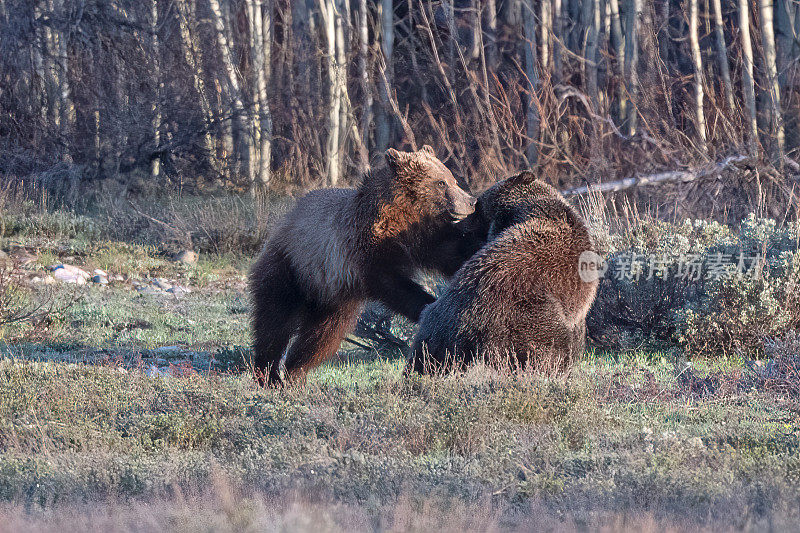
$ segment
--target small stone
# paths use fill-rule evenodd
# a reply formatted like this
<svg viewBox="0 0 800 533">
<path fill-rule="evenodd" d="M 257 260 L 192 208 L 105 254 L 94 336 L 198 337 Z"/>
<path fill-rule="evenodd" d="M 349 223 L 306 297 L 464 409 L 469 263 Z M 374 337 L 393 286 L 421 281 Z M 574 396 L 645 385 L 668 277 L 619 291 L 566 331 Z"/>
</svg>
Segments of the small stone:
<svg viewBox="0 0 800 533">
<path fill-rule="evenodd" d="M 193 251 L 189 250 L 184 250 L 175 255 L 175 261 L 185 264 L 191 265 L 197 263 L 199 257 L 197 253 Z"/>
<path fill-rule="evenodd" d="M 151 282 L 153 286 L 157 287 L 162 290 L 166 291 L 172 288 L 172 284 L 167 281 L 166 279 L 162 278 L 157 278 Z"/>
<path fill-rule="evenodd" d="M 192 292 L 189 288 L 178 286 L 173 286 L 166 290 L 166 292 L 176 295 L 176 296 L 179 295 L 188 294 Z"/>
<path fill-rule="evenodd" d="M 93 276 L 92 281 L 97 284 L 104 285 L 108 285 L 109 282 L 107 278 L 98 274 L 98 275 Z"/>
<path fill-rule="evenodd" d="M 106 278 L 108 278 L 108 274 L 104 271 L 100 269 L 95 269 L 92 273 L 96 276 L 100 276 Z"/>
<path fill-rule="evenodd" d="M 164 295 L 165 293 L 157 287 L 149 285 L 146 285 L 135 288 L 141 294 L 149 296 Z"/>
</svg>

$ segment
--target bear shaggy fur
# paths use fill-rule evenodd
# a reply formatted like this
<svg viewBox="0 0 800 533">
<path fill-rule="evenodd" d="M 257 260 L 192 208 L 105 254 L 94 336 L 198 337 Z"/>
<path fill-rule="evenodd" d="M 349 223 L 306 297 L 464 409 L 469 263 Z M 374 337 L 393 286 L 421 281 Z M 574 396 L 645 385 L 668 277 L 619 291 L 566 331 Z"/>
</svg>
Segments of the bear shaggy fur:
<svg viewBox="0 0 800 533">
<path fill-rule="evenodd" d="M 437 271 L 450 277 L 479 246 L 470 247 L 458 222 L 474 212 L 476 199 L 460 188 L 450 171 L 435 156 L 432 148 L 425 146 L 417 152 L 400 152 L 390 148 L 386 153 L 386 166 L 367 173 L 357 189 L 323 189 L 309 193 L 276 225 L 251 271 L 249 280 L 253 303 L 254 367 L 260 384 L 302 379 L 308 371 L 334 355 L 344 337 L 352 330 L 363 303 L 367 300 L 377 300 L 396 312 L 417 323 L 422 310 L 435 299 L 411 278 L 420 270 Z M 285 357 L 285 376 L 281 371 L 279 362 L 293 337 Z"/>
<path fill-rule="evenodd" d="M 490 241 L 462 266 L 440 298 L 423 311 L 407 370 L 423 373 L 445 369 L 454 364 L 462 368 L 478 357 L 490 363 L 508 362 L 515 366 L 531 365 L 542 370 L 565 370 L 585 349 L 585 317 L 595 297 L 598 281 L 584 282 L 579 274 L 579 258 L 583 252 L 596 250 L 584 221 L 557 191 L 528 172 L 522 172 L 495 185 L 480 196 L 476 210 L 469 220 L 473 230 Z"/>
</svg>

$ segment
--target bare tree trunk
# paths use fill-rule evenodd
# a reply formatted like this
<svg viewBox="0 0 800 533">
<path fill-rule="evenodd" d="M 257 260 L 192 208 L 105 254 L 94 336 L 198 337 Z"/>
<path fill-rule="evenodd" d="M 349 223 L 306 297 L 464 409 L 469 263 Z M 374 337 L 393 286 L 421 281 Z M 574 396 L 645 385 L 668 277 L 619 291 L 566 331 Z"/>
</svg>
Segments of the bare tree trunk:
<svg viewBox="0 0 800 533">
<path fill-rule="evenodd" d="M 70 86 L 69 73 L 69 63 L 68 44 L 69 32 L 60 27 L 56 34 L 58 66 L 58 78 L 59 90 L 58 94 L 61 130 L 65 135 L 72 135 L 75 121 L 75 109 Z M 56 0 L 55 5 L 58 17 L 66 22 L 65 0 Z"/>
<path fill-rule="evenodd" d="M 343 0 L 319 0 L 318 4 L 322 15 L 326 45 L 326 60 L 328 75 L 328 124 L 329 128 L 326 155 L 326 171 L 329 186 L 337 186 L 342 171 L 344 137 L 346 136 L 347 114 L 343 107 L 347 105 L 346 78 L 346 59 L 342 13 L 344 6 Z"/>
<path fill-rule="evenodd" d="M 486 39 L 485 54 L 488 67 L 492 72 L 496 72 L 499 64 L 497 45 L 497 32 L 498 24 L 496 0 L 486 0 L 484 7 L 483 15 Z"/>
<path fill-rule="evenodd" d="M 178 0 L 176 4 L 178 13 L 179 27 L 184 58 L 191 71 L 193 85 L 198 97 L 204 120 L 203 146 L 212 168 L 219 174 L 224 174 L 223 169 L 216 152 L 215 144 L 211 131 L 215 118 L 207 92 L 203 75 L 201 49 L 197 45 L 194 30 L 196 26 L 193 5 L 189 5 L 192 0 Z"/>
<path fill-rule="evenodd" d="M 611 28 L 610 37 L 611 45 L 614 51 L 615 57 L 614 61 L 615 73 L 618 79 L 616 85 L 616 100 L 615 113 L 617 122 L 622 123 L 625 119 L 627 113 L 626 108 L 625 71 L 625 44 L 623 36 L 618 0 L 609 0 L 609 4 L 611 19 Z"/>
<path fill-rule="evenodd" d="M 551 57 L 550 53 L 552 32 L 552 0 L 540 0 L 539 30 L 541 51 L 539 58 L 542 70 L 545 71 L 549 70 Z"/>
<path fill-rule="evenodd" d="M 393 75 L 393 55 L 395 34 L 394 33 L 394 11 L 393 0 L 381 0 L 380 9 L 381 45 L 382 58 L 385 65 L 385 75 L 381 77 L 379 95 L 381 104 L 378 108 L 376 131 L 376 149 L 382 153 L 387 149 L 390 142 L 391 132 L 391 121 L 389 112 L 390 106 L 387 100 L 391 90 Z"/>
<path fill-rule="evenodd" d="M 777 67 L 781 92 L 785 92 L 792 56 L 792 48 L 794 37 L 793 23 L 795 12 L 795 7 L 792 0 L 778 0 L 775 10 L 775 15 L 777 32 L 776 39 L 776 55 Z"/>
<path fill-rule="evenodd" d="M 272 8 L 271 1 L 267 0 L 267 5 L 263 6 L 263 0 L 248 0 L 251 32 L 251 46 L 253 102 L 252 122 L 253 136 L 256 142 L 257 154 L 253 176 L 254 180 L 251 187 L 254 192 L 257 187 L 265 188 L 269 186 L 270 178 L 272 122 L 268 99 L 269 70 L 271 65 Z"/>
<path fill-rule="evenodd" d="M 752 155 L 757 151 L 758 137 L 753 74 L 753 56 L 750 31 L 749 2 L 746 0 L 739 0 L 738 4 L 739 14 L 739 29 L 741 33 L 743 66 L 742 71 L 742 82 L 749 135 L 749 144 Z"/>
<path fill-rule="evenodd" d="M 364 174 L 369 168 L 369 141 L 372 118 L 373 95 L 370 82 L 369 67 L 369 16 L 367 0 L 359 0 L 358 26 L 359 44 L 359 78 L 363 100 L 360 133 L 361 140 L 359 154 L 359 172 Z"/>
<path fill-rule="evenodd" d="M 784 145 L 784 130 L 780 104 L 780 90 L 777 73 L 776 62 L 776 52 L 774 31 L 773 0 L 760 0 L 759 5 L 765 66 L 768 88 L 767 92 L 770 108 L 769 112 L 771 128 L 771 135 L 774 135 L 775 141 L 770 150 L 779 161 L 783 161 Z"/>
<path fill-rule="evenodd" d="M 351 121 L 352 114 L 347 86 L 348 64 L 348 54 L 349 46 L 348 37 L 350 5 L 350 0 L 337 0 L 336 23 L 336 35 L 337 95 L 340 101 L 339 140 L 339 147 L 337 153 L 337 163 L 340 175 L 344 168 L 346 154 L 346 143 L 351 124 L 354 128 L 356 126 Z M 359 132 L 356 127 L 355 134 Z"/>
<path fill-rule="evenodd" d="M 45 122 L 48 118 L 48 97 L 47 82 L 48 78 L 47 69 L 45 61 L 46 51 L 46 39 L 44 33 L 44 29 L 38 26 L 35 29 L 36 37 L 31 48 L 33 67 L 35 71 L 35 76 L 32 76 L 32 85 L 36 86 L 38 94 L 32 94 L 31 99 L 34 107 L 38 106 L 41 119 Z M 42 11 L 41 7 L 38 3 L 33 5 L 33 19 L 40 19 L 42 15 Z"/>
<path fill-rule="evenodd" d="M 221 8 L 219 0 L 208 0 L 213 19 L 217 42 L 221 55 L 227 83 L 232 104 L 233 122 L 239 146 L 237 152 L 236 165 L 241 164 L 242 170 L 247 178 L 248 183 L 254 182 L 253 166 L 250 161 L 253 150 L 252 138 L 245 125 L 244 109 L 242 97 L 242 93 L 233 60 L 232 52 L 227 35 L 226 24 L 226 17 Z M 235 176 L 237 171 L 230 173 Z"/>
<path fill-rule="evenodd" d="M 595 113 L 599 108 L 598 75 L 597 60 L 598 42 L 600 26 L 600 9 L 599 0 L 584 0 L 582 18 L 582 23 L 585 27 L 586 37 L 583 68 L 587 92 L 589 93 Z"/>
<path fill-rule="evenodd" d="M 689 0 L 689 36 L 694 72 L 695 114 L 695 127 L 697 131 L 699 148 L 705 153 L 706 151 L 706 128 L 703 104 L 704 97 L 703 82 L 702 58 L 699 43 L 698 29 L 699 25 L 699 15 L 698 0 Z"/>
<path fill-rule="evenodd" d="M 627 107 L 626 122 L 626 131 L 627 135 L 634 135 L 637 130 L 638 115 L 637 104 L 637 97 L 639 88 L 638 73 L 638 46 L 639 24 L 641 16 L 642 6 L 642 0 L 629 0 L 626 12 L 625 64 L 625 78 L 628 90 L 627 91 L 632 101 L 630 106 Z"/>
<path fill-rule="evenodd" d="M 528 8 L 522 5 L 526 2 L 522 0 L 505 0 L 502 4 L 500 11 L 500 16 L 504 23 L 512 27 L 517 27 L 522 21 L 522 10 Z"/>
<path fill-rule="evenodd" d="M 158 17 L 158 0 L 150 0 L 150 25 L 151 47 L 154 88 L 153 100 L 151 104 L 152 124 L 151 122 L 153 147 L 154 151 L 159 150 L 161 142 L 161 124 L 162 120 L 160 100 L 162 82 L 160 66 L 160 49 L 158 35 L 159 18 Z M 151 159 L 150 164 L 150 174 L 153 179 L 159 178 L 160 172 L 160 156 L 156 156 Z"/>
<path fill-rule="evenodd" d="M 795 49 L 796 39 L 800 39 L 800 33 L 796 32 L 794 25 L 797 12 L 797 5 L 794 0 L 778 0 L 776 7 L 776 18 L 778 33 L 776 37 L 778 80 L 781 93 L 784 98 L 783 121 L 789 147 L 793 148 L 797 146 L 798 130 L 798 124 L 800 124 L 800 110 L 797 105 L 793 105 L 792 82 L 797 79 L 798 70 L 795 60 L 796 56 Z M 800 23 L 800 16 L 796 17 Z"/>
<path fill-rule="evenodd" d="M 527 102 L 526 119 L 526 130 L 529 141 L 526 151 L 529 167 L 537 163 L 540 120 L 539 112 L 535 99 L 535 94 L 539 86 L 539 80 L 537 70 L 537 52 L 536 23 L 533 0 L 529 0 L 522 6 L 523 24 L 525 43 L 525 73 L 528 80 L 530 95 Z"/>
<path fill-rule="evenodd" d="M 561 83 L 563 78 L 562 57 L 563 37 L 563 25 L 562 0 L 552 0 L 552 30 L 553 34 L 551 40 L 552 45 L 553 67 L 553 80 L 554 84 Z"/>
<path fill-rule="evenodd" d="M 711 0 L 714 12 L 714 29 L 716 45 L 717 57 L 724 92 L 728 108 L 732 111 L 735 109 L 733 91 L 728 61 L 728 55 L 725 41 L 722 15 L 721 0 Z"/>
<path fill-rule="evenodd" d="M 309 59 L 312 57 L 311 48 L 312 43 L 311 39 L 312 35 L 310 28 L 313 18 L 307 0 L 294 0 L 291 2 L 292 16 L 292 32 L 294 43 L 296 48 L 294 56 L 294 70 L 298 88 L 309 92 L 305 93 L 310 97 L 312 93 L 312 88 L 311 83 L 312 79 L 311 70 Z"/>
</svg>

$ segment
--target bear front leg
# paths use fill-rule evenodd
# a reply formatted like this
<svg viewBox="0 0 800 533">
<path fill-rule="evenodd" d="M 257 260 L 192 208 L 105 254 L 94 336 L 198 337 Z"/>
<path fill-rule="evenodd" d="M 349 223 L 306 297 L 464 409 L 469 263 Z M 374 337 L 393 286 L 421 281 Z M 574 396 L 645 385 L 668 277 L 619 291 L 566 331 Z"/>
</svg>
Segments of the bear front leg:
<svg viewBox="0 0 800 533">
<path fill-rule="evenodd" d="M 400 275 L 390 275 L 381 278 L 369 288 L 370 297 L 383 303 L 391 310 L 406 317 L 413 322 L 417 323 L 424 308 L 435 301 L 435 297 L 423 289 L 420 285 L 409 279 Z"/>
</svg>

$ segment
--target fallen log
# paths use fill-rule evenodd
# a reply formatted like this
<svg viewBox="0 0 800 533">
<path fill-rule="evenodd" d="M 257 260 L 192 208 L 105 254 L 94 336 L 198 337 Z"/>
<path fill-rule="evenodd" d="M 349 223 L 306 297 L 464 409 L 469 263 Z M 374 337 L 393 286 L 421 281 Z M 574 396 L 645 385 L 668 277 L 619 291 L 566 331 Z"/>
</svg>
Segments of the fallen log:
<svg viewBox="0 0 800 533">
<path fill-rule="evenodd" d="M 596 192 L 602 193 L 620 191 L 635 187 L 663 182 L 678 182 L 687 183 L 727 169 L 738 163 L 752 159 L 748 156 L 738 155 L 728 157 L 712 166 L 691 170 L 669 171 L 641 176 L 636 175 L 625 179 L 604 183 L 592 184 L 562 191 L 563 196 L 573 196 Z"/>
</svg>

